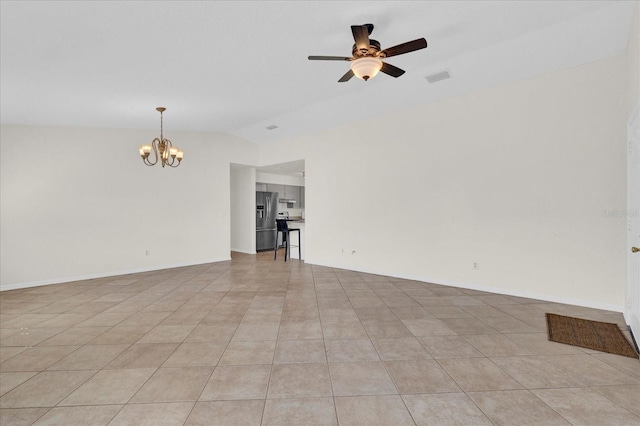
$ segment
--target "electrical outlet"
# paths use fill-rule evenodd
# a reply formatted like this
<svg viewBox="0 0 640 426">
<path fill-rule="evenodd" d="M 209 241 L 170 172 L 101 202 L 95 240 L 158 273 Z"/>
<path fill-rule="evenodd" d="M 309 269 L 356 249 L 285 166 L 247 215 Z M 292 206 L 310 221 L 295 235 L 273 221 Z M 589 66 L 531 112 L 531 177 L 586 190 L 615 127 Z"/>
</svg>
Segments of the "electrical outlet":
<svg viewBox="0 0 640 426">
<path fill-rule="evenodd" d="M 479 264 L 478 262 L 474 262 L 473 265 L 473 269 L 478 270 L 479 268 Z"/>
</svg>

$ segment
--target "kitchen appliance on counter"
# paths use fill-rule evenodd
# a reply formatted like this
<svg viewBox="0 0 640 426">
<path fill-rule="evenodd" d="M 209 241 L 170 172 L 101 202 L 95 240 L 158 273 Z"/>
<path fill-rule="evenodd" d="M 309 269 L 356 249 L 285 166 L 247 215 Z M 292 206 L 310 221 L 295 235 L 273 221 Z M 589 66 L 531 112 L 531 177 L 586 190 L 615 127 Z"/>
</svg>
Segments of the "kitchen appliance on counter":
<svg viewBox="0 0 640 426">
<path fill-rule="evenodd" d="M 273 250 L 275 245 L 276 231 L 276 225 L 278 198 L 278 192 L 256 192 L 256 251 Z"/>
</svg>

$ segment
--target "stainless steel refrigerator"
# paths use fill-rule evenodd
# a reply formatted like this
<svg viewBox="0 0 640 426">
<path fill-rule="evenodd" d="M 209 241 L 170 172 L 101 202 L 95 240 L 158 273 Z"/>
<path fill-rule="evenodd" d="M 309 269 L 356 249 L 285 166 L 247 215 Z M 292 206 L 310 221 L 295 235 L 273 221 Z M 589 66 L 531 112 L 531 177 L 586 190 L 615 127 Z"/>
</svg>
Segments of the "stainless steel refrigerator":
<svg viewBox="0 0 640 426">
<path fill-rule="evenodd" d="M 278 192 L 256 192 L 256 250 L 258 251 L 274 249 L 276 234 L 276 223 L 278 200 Z"/>
</svg>

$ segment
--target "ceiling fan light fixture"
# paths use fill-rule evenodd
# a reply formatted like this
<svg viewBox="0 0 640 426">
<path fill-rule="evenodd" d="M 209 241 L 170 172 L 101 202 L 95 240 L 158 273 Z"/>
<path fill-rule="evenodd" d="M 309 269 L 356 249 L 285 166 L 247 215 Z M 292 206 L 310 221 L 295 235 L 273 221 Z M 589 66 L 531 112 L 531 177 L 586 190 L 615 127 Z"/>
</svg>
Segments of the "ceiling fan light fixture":
<svg viewBox="0 0 640 426">
<path fill-rule="evenodd" d="M 383 63 L 380 59 L 373 57 L 364 57 L 352 61 L 351 65 L 351 69 L 354 74 L 359 78 L 366 81 L 376 76 L 382 67 Z"/>
</svg>

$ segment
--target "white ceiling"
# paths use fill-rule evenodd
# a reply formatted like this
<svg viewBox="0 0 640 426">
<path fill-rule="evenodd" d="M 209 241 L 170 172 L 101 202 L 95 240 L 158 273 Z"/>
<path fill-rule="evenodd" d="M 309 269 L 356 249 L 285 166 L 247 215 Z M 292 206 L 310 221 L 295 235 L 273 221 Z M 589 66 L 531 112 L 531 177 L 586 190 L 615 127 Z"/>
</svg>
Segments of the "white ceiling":
<svg viewBox="0 0 640 426">
<path fill-rule="evenodd" d="M 285 139 L 500 84 L 625 53 L 635 1 L 511 1 L 118 1 L 1 1 L 1 19 L 1 119 L 4 124 L 57 125 L 157 129 L 160 121 L 155 106 L 167 106 L 164 119 L 166 136 L 173 130 L 228 132 L 259 144 Z M 307 55 L 350 56 L 353 40 L 349 26 L 374 23 L 373 38 L 381 42 L 382 49 L 425 36 L 429 48 L 386 60 L 407 72 L 397 79 L 381 74 L 367 83 L 355 78 L 346 83 L 336 83 L 350 65 L 343 61 L 307 61 Z M 454 78 L 434 84 L 427 83 L 425 76 L 448 69 Z M 268 125 L 278 125 L 276 130 L 265 130 Z"/>
</svg>

